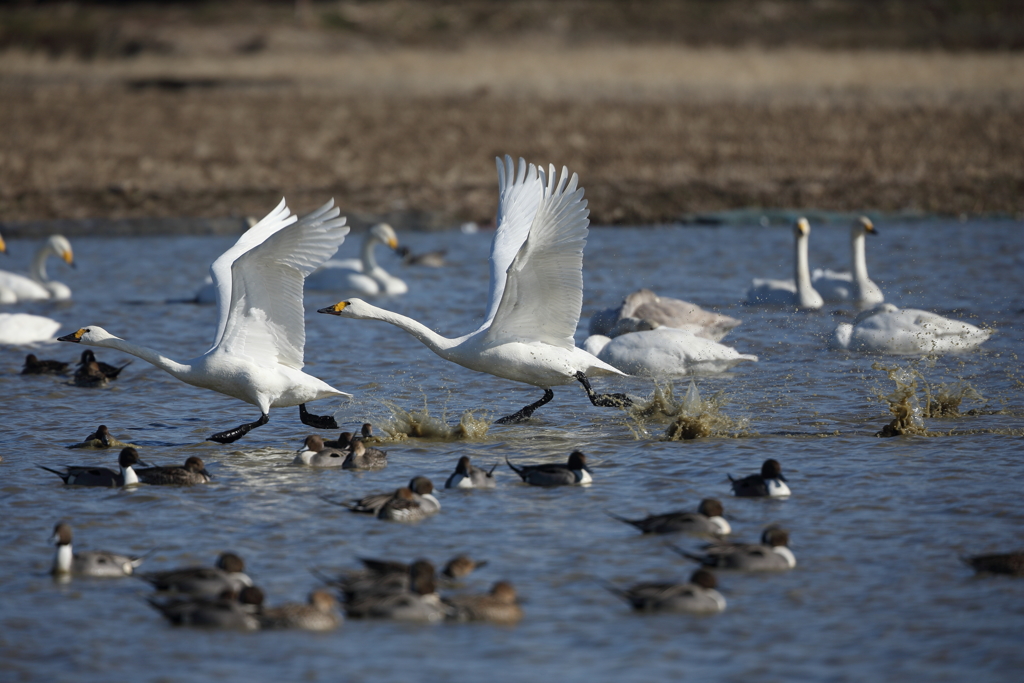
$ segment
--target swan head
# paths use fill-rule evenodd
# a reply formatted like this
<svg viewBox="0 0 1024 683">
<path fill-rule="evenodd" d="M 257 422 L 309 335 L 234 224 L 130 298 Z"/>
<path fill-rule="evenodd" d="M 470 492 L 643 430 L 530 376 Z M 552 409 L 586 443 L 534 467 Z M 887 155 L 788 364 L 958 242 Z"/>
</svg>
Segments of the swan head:
<svg viewBox="0 0 1024 683">
<path fill-rule="evenodd" d="M 399 245 L 396 233 L 392 227 L 386 223 L 378 223 L 371 228 L 370 235 L 386 245 L 396 251 Z"/>
<path fill-rule="evenodd" d="M 82 328 L 71 334 L 59 337 L 58 341 L 81 343 L 89 345 L 102 345 L 102 341 L 113 339 L 121 339 L 101 328 L 97 326 L 89 326 L 91 327 Z"/>
<path fill-rule="evenodd" d="M 320 309 L 318 309 L 318 313 L 328 314 L 357 319 L 376 319 L 373 313 L 374 307 L 360 299 L 354 298 L 349 300 L 340 302 L 332 306 Z"/>
<path fill-rule="evenodd" d="M 8 254 L 7 253 L 7 249 L 6 244 L 1 235 L 0 237 L 0 253 Z"/>
<path fill-rule="evenodd" d="M 860 216 L 853 224 L 852 229 L 855 235 L 862 233 L 873 235 L 877 235 L 878 231 L 876 230 L 872 221 L 867 216 Z"/>
<path fill-rule="evenodd" d="M 794 232 L 798 238 L 807 237 L 810 232 L 810 227 L 809 222 L 804 216 L 797 219 L 794 225 Z"/>
<path fill-rule="evenodd" d="M 73 252 L 69 242 L 63 235 L 52 235 L 47 241 L 44 248 L 49 252 L 63 259 L 70 267 L 75 267 Z"/>
</svg>

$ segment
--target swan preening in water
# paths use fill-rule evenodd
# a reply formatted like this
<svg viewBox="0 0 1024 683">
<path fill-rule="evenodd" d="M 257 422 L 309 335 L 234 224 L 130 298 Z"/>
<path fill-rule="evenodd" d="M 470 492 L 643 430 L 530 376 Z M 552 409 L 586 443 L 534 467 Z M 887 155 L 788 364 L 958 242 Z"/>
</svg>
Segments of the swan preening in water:
<svg viewBox="0 0 1024 683">
<path fill-rule="evenodd" d="M 988 339 L 991 333 L 968 323 L 951 319 L 926 311 L 915 309 L 900 309 L 891 304 L 883 303 L 858 315 L 853 324 L 841 322 L 834 331 L 829 346 L 837 349 L 876 353 L 906 355 L 964 352 L 975 348 Z"/>
<path fill-rule="evenodd" d="M 794 225 L 795 241 L 795 280 L 779 280 L 755 278 L 747 294 L 747 303 L 774 306 L 791 306 L 806 310 L 820 309 L 825 301 L 812 285 L 808 262 L 808 238 L 811 229 L 806 218 L 800 217 Z"/>
<path fill-rule="evenodd" d="M 302 300 L 304 277 L 335 253 L 348 231 L 332 201 L 298 220 L 282 202 L 213 263 L 211 271 L 218 295 L 218 328 L 213 346 L 203 355 L 180 364 L 149 348 L 119 338 L 96 326 L 85 327 L 59 340 L 117 349 L 153 364 L 187 384 L 215 391 L 257 406 L 262 413 L 258 420 L 208 437 L 220 443 L 230 443 L 269 421 L 269 408 L 299 405 L 302 423 L 321 429 L 338 429 L 333 417 L 307 414 L 305 402 L 336 396 L 350 396 L 302 371 L 305 336 Z"/>
<path fill-rule="evenodd" d="M 742 321 L 729 316 L 707 311 L 692 303 L 668 297 L 660 297 L 651 290 L 644 288 L 627 295 L 618 307 L 597 312 L 590 319 L 589 334 L 616 337 L 624 334 L 653 329 L 664 326 L 689 331 L 699 337 L 719 341 Z"/>
<path fill-rule="evenodd" d="M 329 260 L 307 278 L 307 288 L 313 290 L 330 290 L 369 296 L 405 294 L 408 290 L 406 283 L 401 279 L 391 275 L 378 265 L 374 256 L 374 250 L 377 244 L 384 244 L 394 250 L 398 250 L 398 240 L 393 228 L 385 223 L 379 223 L 371 228 L 366 234 L 362 246 L 360 259 Z"/>
<path fill-rule="evenodd" d="M 755 355 L 741 354 L 732 348 L 711 340 L 697 336 L 689 331 L 667 327 L 660 327 L 656 329 L 625 334 L 612 339 L 602 335 L 591 335 L 584 343 L 584 349 L 601 360 L 630 375 L 653 377 L 717 373 L 725 371 L 742 362 L 755 362 L 759 359 Z"/>
<path fill-rule="evenodd" d="M 12 303 L 43 300 L 66 300 L 71 298 L 71 290 L 67 285 L 47 278 L 46 261 L 50 255 L 60 257 L 69 265 L 74 267 L 74 260 L 71 246 L 67 239 L 60 235 L 52 235 L 36 253 L 30 271 L 30 277 L 0 270 L 0 303 Z"/>
<path fill-rule="evenodd" d="M 578 178 L 564 167 L 558 181 L 553 164 L 547 173 L 520 158 L 518 174 L 510 156 L 503 161 L 497 158 L 499 181 L 499 206 L 490 259 L 490 298 L 484 321 L 476 331 L 455 339 L 447 339 L 415 320 L 354 299 L 318 310 L 324 314 L 388 322 L 412 334 L 440 357 L 473 370 L 540 387 L 545 391 L 543 398 L 497 421 L 504 424 L 528 419 L 536 409 L 553 399 L 552 386 L 581 382 L 594 406 L 606 407 L 628 405 L 630 400 L 623 395 L 596 395 L 590 387 L 588 376 L 626 374 L 575 346 L 573 338 L 582 306 L 582 258 L 589 222 L 582 188 L 577 189 Z"/>
<path fill-rule="evenodd" d="M 61 326 L 59 322 L 46 317 L 22 313 L 0 313 L 0 344 L 17 345 L 28 345 L 43 342 L 50 342 L 55 341 L 55 335 Z"/>
<path fill-rule="evenodd" d="M 852 272 L 837 272 L 826 269 L 815 269 L 812 274 L 812 284 L 826 302 L 840 302 L 852 300 L 859 310 L 884 302 L 884 296 L 880 288 L 868 277 L 865 250 L 865 236 L 878 234 L 871 220 L 861 215 L 851 226 L 851 256 Z"/>
</svg>

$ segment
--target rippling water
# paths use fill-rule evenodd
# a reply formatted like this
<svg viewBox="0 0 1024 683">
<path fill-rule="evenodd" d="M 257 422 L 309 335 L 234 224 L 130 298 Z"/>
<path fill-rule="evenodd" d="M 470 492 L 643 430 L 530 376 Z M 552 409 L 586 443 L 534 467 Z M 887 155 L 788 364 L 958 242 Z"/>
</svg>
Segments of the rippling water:
<svg viewBox="0 0 1024 683">
<path fill-rule="evenodd" d="M 789 229 L 721 228 L 593 229 L 586 249 L 582 343 L 589 314 L 643 285 L 739 317 L 745 322 L 724 341 L 761 361 L 697 383 L 704 398 L 717 394 L 723 415 L 746 424 L 744 437 L 662 442 L 667 422 L 636 422 L 617 410 L 593 408 L 577 385 L 565 387 L 524 426 L 493 426 L 480 438 L 468 441 L 410 440 L 390 446 L 389 468 L 379 472 L 319 471 L 288 466 L 307 432 L 293 408 L 273 410 L 270 423 L 230 446 L 203 441 L 209 434 L 258 417 L 252 406 L 189 387 L 138 359 L 106 390 L 79 389 L 58 378 L 17 376 L 26 350 L 0 346 L 0 516 L 0 677 L 4 680 L 178 680 L 212 676 L 250 680 L 508 680 L 547 675 L 555 680 L 754 679 L 1016 679 L 1023 665 L 1024 580 L 974 577 L 958 556 L 1024 548 L 1024 504 L 1021 499 L 1024 234 L 1019 223 L 931 223 L 883 225 L 868 245 L 869 272 L 893 303 L 960 317 L 997 329 L 979 353 L 923 360 L 885 359 L 916 370 L 932 385 L 964 381 L 984 398 L 964 402 L 982 414 L 925 422 L 930 432 L 954 436 L 875 438 L 891 415 L 882 398 L 896 387 L 872 357 L 828 351 L 826 335 L 852 311 L 801 313 L 749 309 L 738 303 L 751 277 L 789 277 L 792 251 Z M 483 593 L 495 579 L 512 579 L 525 601 L 526 618 L 514 629 L 475 624 L 424 626 L 351 620 L 334 633 L 211 633 L 170 628 L 144 601 L 147 585 L 131 580 L 50 582 L 51 528 L 62 517 L 75 525 L 76 548 L 152 553 L 144 570 L 210 562 L 224 549 L 240 553 L 270 602 L 299 601 L 318 583 L 308 571 L 353 568 L 359 556 L 442 561 L 462 551 L 491 561 L 464 588 Z M 307 371 L 356 396 L 352 401 L 318 401 L 311 409 L 334 413 L 344 428 L 392 420 L 391 404 L 455 422 L 469 409 L 497 418 L 539 398 L 539 390 L 472 372 L 442 361 L 409 336 L 385 324 L 316 315 L 314 309 L 337 302 L 330 293 L 309 292 L 307 304 Z M 210 261 L 233 241 L 225 238 L 76 239 L 76 272 L 50 262 L 51 275 L 73 287 L 74 303 L 18 307 L 60 320 L 63 334 L 90 323 L 183 360 L 205 351 L 215 331 L 215 308 L 159 302 L 193 294 Z M 722 498 L 737 538 L 754 540 L 773 521 L 788 527 L 799 567 L 781 576 L 720 575 L 728 611 L 715 617 L 637 616 L 597 583 L 686 578 L 694 568 L 663 545 L 606 516 L 607 510 L 630 516 L 696 506 L 707 495 Z M 544 490 L 521 486 L 502 463 L 496 491 L 441 492 L 442 514 L 415 527 L 355 517 L 317 497 L 344 498 L 394 488 L 420 473 L 441 485 L 462 453 L 476 462 L 562 460 L 576 447 L 590 455 L 596 483 L 587 488 Z M 412 284 L 409 295 L 383 303 L 452 337 L 475 328 L 484 309 L 490 234 L 403 235 L 414 251 L 448 248 L 448 268 L 403 268 L 381 251 L 381 262 Z M 142 458 L 155 464 L 178 464 L 200 454 L 216 480 L 208 486 L 121 491 L 67 488 L 36 464 L 114 464 L 116 452 L 64 450 L 101 424 L 141 447 Z M 753 473 L 767 456 L 781 460 L 795 494 L 787 501 L 732 500 L 726 475 Z M 815 226 L 811 241 L 812 265 L 848 268 L 846 226 Z M 649 397 L 654 385 L 642 380 L 602 380 L 595 386 Z M 25 268 L 36 243 L 14 241 L 4 267 Z M 71 361 L 80 347 L 53 344 L 39 355 Z M 121 361 L 121 354 L 99 349 L 100 360 Z M 343 256 L 357 251 L 358 236 L 342 247 Z"/>
</svg>

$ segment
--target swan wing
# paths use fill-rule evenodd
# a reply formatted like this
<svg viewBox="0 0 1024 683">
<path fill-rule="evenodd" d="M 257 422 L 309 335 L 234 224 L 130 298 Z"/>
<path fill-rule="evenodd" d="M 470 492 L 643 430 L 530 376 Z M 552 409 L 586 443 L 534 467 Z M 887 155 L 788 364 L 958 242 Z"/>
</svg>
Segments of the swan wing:
<svg viewBox="0 0 1024 683">
<path fill-rule="evenodd" d="M 506 155 L 504 159 L 496 158 L 499 190 L 499 205 L 496 217 L 496 230 L 489 259 L 490 269 L 490 282 L 487 308 L 484 321 L 480 329 L 485 328 L 493 319 L 500 305 L 505 286 L 507 271 L 527 238 L 543 194 L 543 183 L 534 164 L 527 165 L 524 159 L 520 158 L 517 174 L 511 157 Z"/>
<path fill-rule="evenodd" d="M 230 263 L 230 299 L 219 298 L 218 304 L 222 314 L 228 309 L 223 331 L 216 344 L 229 354 L 248 357 L 257 362 L 274 362 L 297 369 L 302 369 L 305 338 L 303 299 L 303 279 L 336 253 L 349 230 L 332 200 L 320 208 L 296 221 L 293 217 L 281 218 L 271 222 L 248 242 L 248 248 Z M 223 293 L 218 268 L 223 256 L 214 263 L 214 277 L 219 293 Z M 262 226 L 258 224 L 239 240 L 239 245 L 246 236 Z M 287 211 L 282 202 L 279 208 Z"/>
<path fill-rule="evenodd" d="M 563 166 L 560 178 L 556 181 L 556 170 L 552 164 L 549 169 L 546 185 L 528 236 L 508 268 L 504 291 L 486 338 L 488 342 L 501 340 L 539 341 L 567 349 L 576 347 L 573 338 L 582 307 L 582 259 L 589 223 L 587 205 L 575 173 L 569 178 L 567 169 Z M 540 179 L 545 180 L 542 170 Z"/>
</svg>

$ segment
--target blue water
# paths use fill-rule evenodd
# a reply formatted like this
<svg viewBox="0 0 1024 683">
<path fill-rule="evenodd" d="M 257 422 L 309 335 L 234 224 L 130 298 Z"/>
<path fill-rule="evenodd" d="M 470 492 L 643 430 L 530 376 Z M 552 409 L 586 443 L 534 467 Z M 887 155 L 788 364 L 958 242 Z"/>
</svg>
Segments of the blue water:
<svg viewBox="0 0 1024 683">
<path fill-rule="evenodd" d="M 270 423 L 227 447 L 203 440 L 210 434 L 259 417 L 254 407 L 185 385 L 137 359 L 109 389 L 81 389 L 60 378 L 18 376 L 26 349 L 0 347 L 0 680 L 466 680 L 911 680 L 1017 680 L 1023 666 L 1024 580 L 974 577 L 960 555 L 1024 549 L 1024 503 L 1020 497 L 1024 326 L 1024 231 L 1018 222 L 878 224 L 880 236 L 868 240 L 868 265 L 890 302 L 958 317 L 997 330 L 978 352 L 932 359 L 879 358 L 829 351 L 825 339 L 853 311 L 834 306 L 815 313 L 758 310 L 739 304 L 751 277 L 791 277 L 791 237 L 787 227 L 593 228 L 585 254 L 582 341 L 588 316 L 643 285 L 744 320 L 723 342 L 761 360 L 697 384 L 746 435 L 681 442 L 661 441 L 666 422 L 639 423 L 617 410 L 593 408 L 577 385 L 556 389 L 556 398 L 522 426 L 493 426 L 477 441 L 408 440 L 388 446 L 390 466 L 379 472 L 316 471 L 288 465 L 307 432 L 293 408 L 273 410 Z M 461 551 L 491 562 L 466 580 L 463 591 L 485 592 L 496 579 L 512 580 L 524 600 L 525 618 L 516 628 L 471 624 L 425 626 L 351 620 L 334 632 L 213 633 L 172 628 L 145 603 L 148 585 L 134 579 L 50 581 L 51 527 L 62 518 L 75 526 L 75 548 L 151 554 L 143 570 L 212 562 L 225 549 L 240 553 L 271 604 L 302 600 L 319 583 L 310 572 L 355 568 L 359 556 L 442 562 Z M 383 323 L 339 319 L 314 313 L 338 299 L 328 292 L 307 292 L 307 371 L 356 397 L 310 405 L 352 430 L 365 420 L 384 426 L 394 419 L 392 405 L 456 422 L 467 409 L 495 419 L 539 398 L 539 390 L 446 364 L 409 336 Z M 214 308 L 158 302 L 191 295 L 230 238 L 74 239 L 77 271 L 50 262 L 50 275 L 73 287 L 74 302 L 6 308 L 51 316 L 68 332 L 90 323 L 181 360 L 203 353 L 213 339 Z M 665 539 L 645 537 L 607 516 L 694 508 L 702 497 L 720 497 L 737 538 L 755 540 L 769 522 L 788 527 L 798 567 L 783 575 L 719 575 L 729 609 L 715 617 L 637 616 L 598 583 L 685 579 L 694 567 L 665 547 Z M 496 491 L 441 492 L 442 513 L 420 525 L 406 526 L 358 517 L 321 501 L 393 489 L 420 473 L 441 485 L 462 453 L 477 462 L 563 460 L 576 447 L 592 458 L 594 485 L 545 491 L 521 485 L 502 463 Z M 381 264 L 411 284 L 410 294 L 380 303 L 455 337 L 477 327 L 485 305 L 489 234 L 401 234 L 413 251 L 447 248 L 447 268 L 404 268 L 389 253 L 379 252 Z M 176 464 L 200 454 L 215 478 L 208 486 L 121 491 L 67 488 L 36 464 L 114 464 L 115 452 L 65 450 L 102 422 L 154 464 Z M 874 437 L 891 416 L 882 395 L 895 388 L 878 363 L 915 368 L 932 387 L 964 381 L 983 397 L 963 403 L 983 414 L 925 422 L 934 437 Z M 785 502 L 731 499 L 726 475 L 754 473 L 767 456 L 781 461 L 795 495 Z M 848 268 L 846 225 L 813 226 L 811 266 Z M 16 240 L 2 267 L 24 271 L 37 242 Z M 597 388 L 650 396 L 650 380 L 597 380 Z M 36 351 L 43 357 L 71 360 L 81 348 L 55 344 Z M 354 255 L 359 245 L 354 235 L 339 255 Z M 676 536 L 668 540 L 696 549 L 699 541 Z M 100 348 L 101 361 L 128 359 Z"/>
</svg>

